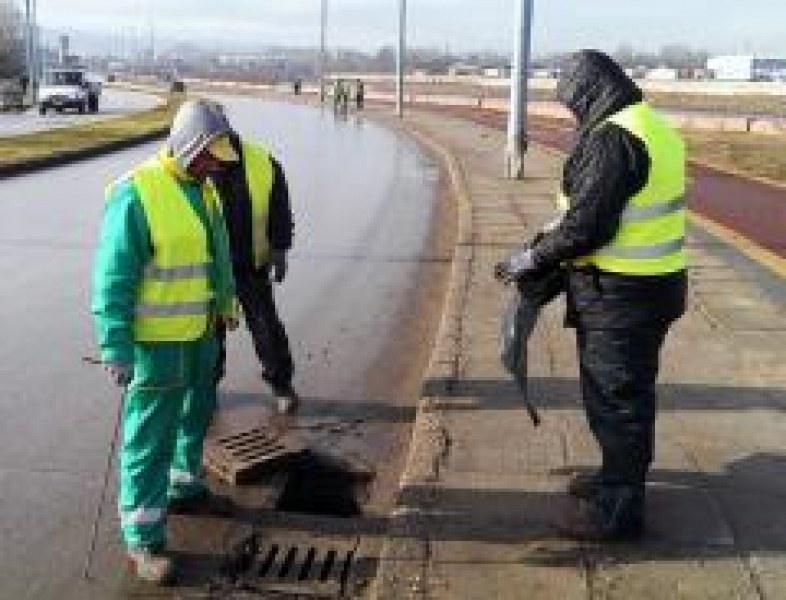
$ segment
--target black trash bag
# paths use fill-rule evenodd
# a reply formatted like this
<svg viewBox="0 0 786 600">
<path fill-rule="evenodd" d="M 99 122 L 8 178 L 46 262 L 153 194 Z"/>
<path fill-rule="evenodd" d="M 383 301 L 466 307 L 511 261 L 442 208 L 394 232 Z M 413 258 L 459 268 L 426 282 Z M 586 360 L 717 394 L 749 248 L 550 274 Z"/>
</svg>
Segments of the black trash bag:
<svg viewBox="0 0 786 600">
<path fill-rule="evenodd" d="M 527 344 L 536 324 L 542 308 L 553 300 L 565 290 L 566 282 L 564 270 L 560 268 L 542 274 L 525 276 L 516 281 L 517 290 L 503 314 L 500 339 L 500 356 L 503 366 L 511 374 L 521 390 L 531 419 L 536 426 L 540 423 L 540 418 L 535 408 L 528 399 L 527 386 Z"/>
</svg>

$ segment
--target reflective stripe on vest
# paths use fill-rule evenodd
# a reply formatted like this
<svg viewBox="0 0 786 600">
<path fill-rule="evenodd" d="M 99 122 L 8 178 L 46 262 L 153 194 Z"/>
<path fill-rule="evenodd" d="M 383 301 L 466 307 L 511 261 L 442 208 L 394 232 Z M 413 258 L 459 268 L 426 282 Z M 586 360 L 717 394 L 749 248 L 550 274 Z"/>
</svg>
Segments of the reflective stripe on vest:
<svg viewBox="0 0 786 600">
<path fill-rule="evenodd" d="M 146 525 L 151 525 L 159 523 L 163 521 L 165 516 L 165 511 L 160 508 L 138 508 L 131 511 L 121 511 L 120 517 L 122 527 Z"/>
<path fill-rule="evenodd" d="M 268 151 L 259 145 L 249 142 L 243 141 L 242 148 L 245 175 L 251 201 L 252 215 L 252 238 L 254 263 L 257 268 L 267 264 L 270 259 L 270 245 L 268 237 L 268 225 L 270 202 L 270 197 L 272 192 L 274 175 L 272 162 Z"/>
<path fill-rule="evenodd" d="M 591 255 L 574 261 L 578 265 L 593 265 L 602 270 L 632 275 L 660 275 L 685 269 L 685 157 L 684 144 L 678 133 L 653 112 L 645 102 L 625 108 L 608 119 L 641 140 L 647 150 L 650 161 L 650 173 L 644 188 L 630 199 L 621 216 L 618 230 L 610 243 Z M 571 201 L 563 195 L 558 200 L 559 207 L 566 211 Z"/>
<path fill-rule="evenodd" d="M 175 178 L 167 171 L 158 158 L 153 158 L 137 168 L 131 175 L 145 214 L 153 249 L 152 261 L 144 270 L 136 304 L 134 330 L 135 340 L 141 342 L 165 342 L 197 340 L 206 331 L 212 298 L 209 280 L 211 260 L 208 241 L 208 232 Z M 203 186 L 203 196 L 209 216 L 215 209 L 215 193 L 209 183 Z"/>
</svg>

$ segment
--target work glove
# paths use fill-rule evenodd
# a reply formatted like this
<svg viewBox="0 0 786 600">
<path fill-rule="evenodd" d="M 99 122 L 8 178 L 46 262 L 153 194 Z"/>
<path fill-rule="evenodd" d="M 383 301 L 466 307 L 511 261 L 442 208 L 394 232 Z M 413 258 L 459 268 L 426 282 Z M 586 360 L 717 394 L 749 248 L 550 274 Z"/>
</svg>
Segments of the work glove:
<svg viewBox="0 0 786 600">
<path fill-rule="evenodd" d="M 562 222 L 565 214 L 560 214 L 560 215 L 547 222 L 540 227 L 539 232 L 541 237 L 545 234 L 549 234 L 558 229 Z"/>
<path fill-rule="evenodd" d="M 532 248 L 527 248 L 519 253 L 513 255 L 505 261 L 500 262 L 495 265 L 494 274 L 495 278 L 499 281 L 506 284 L 518 281 L 520 278 L 536 269 L 534 259 Z"/>
<path fill-rule="evenodd" d="M 116 363 L 108 363 L 104 365 L 105 371 L 109 374 L 110 378 L 114 384 L 120 387 L 125 387 L 131 382 L 133 374 L 132 367 L 127 364 L 114 362 Z"/>
<path fill-rule="evenodd" d="M 227 331 L 235 331 L 239 326 L 239 319 L 235 316 L 225 315 L 220 317 L 221 320 L 224 327 Z"/>
<path fill-rule="evenodd" d="M 288 267 L 287 260 L 287 255 L 286 251 L 280 250 L 273 250 L 271 254 L 270 269 L 272 281 L 276 283 L 282 283 L 285 279 Z"/>
</svg>

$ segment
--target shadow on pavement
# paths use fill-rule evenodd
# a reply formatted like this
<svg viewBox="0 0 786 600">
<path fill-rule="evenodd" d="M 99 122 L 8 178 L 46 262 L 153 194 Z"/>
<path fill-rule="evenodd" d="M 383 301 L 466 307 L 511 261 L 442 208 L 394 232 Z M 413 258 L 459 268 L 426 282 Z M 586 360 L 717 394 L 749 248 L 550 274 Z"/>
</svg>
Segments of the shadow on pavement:
<svg viewBox="0 0 786 600">
<path fill-rule="evenodd" d="M 365 422 L 396 423 L 413 423 L 417 412 L 416 406 L 404 406 L 391 400 L 367 398 L 360 399 L 315 397 L 310 395 L 303 397 L 298 416 L 305 419 L 320 417 L 342 419 L 350 418 L 356 421 Z M 221 409 L 229 412 L 247 407 L 260 407 L 264 405 L 272 406 L 272 397 L 268 394 L 258 394 L 234 392 L 221 392 Z"/>
<path fill-rule="evenodd" d="M 773 388 L 711 386 L 701 384 L 659 384 L 658 388 L 659 410 L 675 411 L 680 410 L 749 410 L 768 409 L 781 411 L 786 410 L 786 390 Z M 422 394 L 427 397 L 434 398 L 433 405 L 438 410 L 452 411 L 492 409 L 497 410 L 514 409 L 519 411 L 522 407 L 521 393 L 512 380 L 479 379 L 470 380 L 432 379 L 423 383 Z M 529 395 L 536 405 L 545 409 L 576 408 L 581 406 L 579 385 L 577 379 L 533 377 L 529 379 Z M 453 398 L 466 400 L 453 403 Z"/>
</svg>

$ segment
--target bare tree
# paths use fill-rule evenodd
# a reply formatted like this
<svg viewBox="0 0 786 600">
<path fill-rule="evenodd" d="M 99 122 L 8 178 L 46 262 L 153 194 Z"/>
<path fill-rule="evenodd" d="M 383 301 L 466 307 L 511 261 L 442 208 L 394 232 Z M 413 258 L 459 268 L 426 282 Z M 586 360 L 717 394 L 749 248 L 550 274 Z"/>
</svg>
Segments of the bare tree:
<svg viewBox="0 0 786 600">
<path fill-rule="evenodd" d="M 24 45 L 23 18 L 20 10 L 12 0 L 0 0 L 0 79 L 9 79 L 23 77 L 25 68 L 24 59 Z"/>
</svg>

